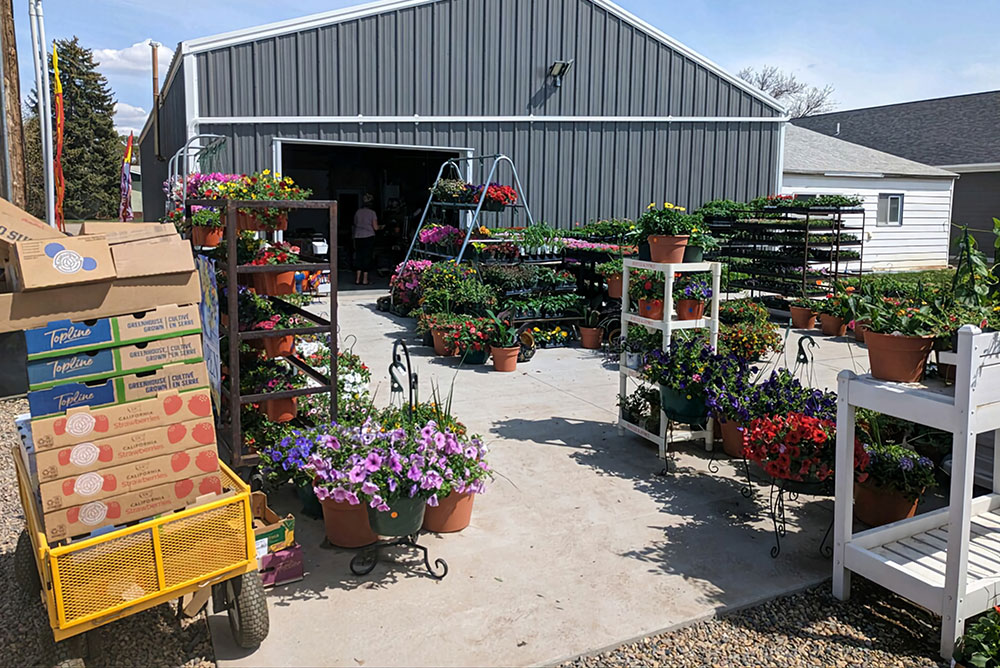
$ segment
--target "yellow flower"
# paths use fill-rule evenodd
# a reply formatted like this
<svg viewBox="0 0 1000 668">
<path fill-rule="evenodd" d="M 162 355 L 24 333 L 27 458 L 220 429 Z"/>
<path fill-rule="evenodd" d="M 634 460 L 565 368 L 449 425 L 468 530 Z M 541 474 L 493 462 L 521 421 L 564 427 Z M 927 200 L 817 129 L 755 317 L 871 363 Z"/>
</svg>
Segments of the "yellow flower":
<svg viewBox="0 0 1000 668">
<path fill-rule="evenodd" d="M 674 205 L 672 203 L 668 202 L 664 202 L 664 203 L 663 207 L 666 209 L 673 209 L 674 207 Z"/>
<path fill-rule="evenodd" d="M 268 169 L 266 169 L 261 172 L 262 175 L 266 175 L 270 174 L 270 170 Z"/>
<path fill-rule="evenodd" d="M 649 210 L 655 208 L 655 203 L 651 203 L 647 206 L 647 210 Z"/>
<path fill-rule="evenodd" d="M 280 180 L 281 179 L 281 175 L 279 173 L 275 172 L 274 177 L 276 180 Z"/>
<path fill-rule="evenodd" d="M 692 232 L 698 232 L 698 228 L 694 227 L 696 228 L 692 228 Z M 682 208 L 681 210 L 683 210 Z"/>
<path fill-rule="evenodd" d="M 686 211 L 686 208 L 684 207 L 676 206 L 678 207 L 673 207 L 677 210 L 682 212 Z"/>
</svg>

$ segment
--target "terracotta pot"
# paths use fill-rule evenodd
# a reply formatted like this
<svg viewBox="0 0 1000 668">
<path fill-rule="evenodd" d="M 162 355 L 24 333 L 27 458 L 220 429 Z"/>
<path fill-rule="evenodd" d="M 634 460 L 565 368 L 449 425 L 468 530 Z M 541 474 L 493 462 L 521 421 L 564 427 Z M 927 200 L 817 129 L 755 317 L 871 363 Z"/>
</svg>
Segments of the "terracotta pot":
<svg viewBox="0 0 1000 668">
<path fill-rule="evenodd" d="M 604 331 L 603 328 L 580 327 L 581 339 L 581 344 L 584 349 L 600 349 L 602 343 Z"/>
<path fill-rule="evenodd" d="M 444 331 L 437 328 L 432 329 L 433 346 L 436 354 L 440 356 L 450 357 L 456 355 L 457 353 L 456 349 L 445 341 L 444 335 Z"/>
<path fill-rule="evenodd" d="M 287 213 L 283 213 L 279 215 L 274 226 L 269 226 L 254 212 L 245 212 L 237 211 L 237 229 L 244 231 L 258 231 L 287 230 Z"/>
<path fill-rule="evenodd" d="M 622 274 L 615 274 L 607 277 L 608 288 L 607 290 L 609 298 L 618 299 L 622 298 Z"/>
<path fill-rule="evenodd" d="M 816 322 L 816 314 L 810 308 L 795 306 L 790 306 L 791 319 L 793 327 L 797 329 L 814 329 Z"/>
<path fill-rule="evenodd" d="M 697 320 L 703 317 L 705 305 L 703 301 L 692 299 L 680 299 L 675 302 L 675 310 L 679 320 Z"/>
<path fill-rule="evenodd" d="M 688 241 L 688 235 L 671 236 L 665 235 L 650 235 L 647 237 L 650 247 L 650 251 L 651 261 L 657 263 L 682 263 L 686 246 Z"/>
<path fill-rule="evenodd" d="M 295 339 L 294 335 L 285 335 L 287 336 L 263 338 L 265 356 L 268 358 L 287 357 L 294 353 L 294 343 Z"/>
<path fill-rule="evenodd" d="M 291 271 L 279 272 L 253 273 L 253 284 L 254 290 L 260 294 L 275 296 L 294 293 L 294 278 L 295 272 Z"/>
<path fill-rule="evenodd" d="M 297 397 L 290 397 L 281 399 L 271 399 L 263 401 L 261 405 L 265 414 L 271 421 L 281 423 L 290 421 L 295 418 L 297 411 Z"/>
<path fill-rule="evenodd" d="M 452 491 L 446 498 L 439 500 L 438 507 L 427 506 L 424 517 L 422 528 L 428 531 L 438 533 L 447 533 L 460 531 L 466 528 L 470 523 L 475 495 L 470 493 L 460 494 Z"/>
<path fill-rule="evenodd" d="M 880 487 L 868 481 L 864 483 L 854 483 L 854 501 L 853 512 L 855 518 L 872 527 L 880 526 L 904 519 L 911 518 L 915 515 L 919 499 L 910 501 L 901 493 L 896 490 Z"/>
<path fill-rule="evenodd" d="M 520 347 L 502 348 L 491 346 L 491 350 L 495 371 L 504 372 L 512 372 L 516 370 L 518 353 L 520 352 Z"/>
<path fill-rule="evenodd" d="M 897 382 L 918 382 L 922 377 L 925 369 L 927 357 L 933 346 L 933 339 L 929 337 L 914 337 L 875 333 L 869 330 L 865 336 L 872 376 L 878 379 Z"/>
<path fill-rule="evenodd" d="M 205 248 L 216 248 L 223 239 L 224 231 L 223 227 L 199 226 L 191 226 L 191 238 L 194 246 Z"/>
<path fill-rule="evenodd" d="M 845 319 L 827 314 L 820 314 L 820 319 L 822 327 L 822 333 L 827 336 L 845 336 L 847 324 Z"/>
<path fill-rule="evenodd" d="M 639 316 L 654 320 L 663 320 L 663 300 L 659 299 L 640 299 L 638 306 Z"/>
<path fill-rule="evenodd" d="M 326 537 L 329 543 L 339 547 L 348 548 L 356 548 L 369 545 L 377 541 L 378 537 L 371 529 L 365 504 L 351 505 L 345 502 L 337 502 L 331 499 L 321 500 Z"/>
<path fill-rule="evenodd" d="M 854 328 L 854 336 L 856 342 L 865 343 L 865 335 L 868 330 L 867 325 L 861 324 L 856 322 Z"/>
<path fill-rule="evenodd" d="M 724 452 L 731 457 L 738 458 L 743 458 L 744 440 L 744 432 L 739 424 L 732 420 L 728 420 L 720 424 Z"/>
</svg>

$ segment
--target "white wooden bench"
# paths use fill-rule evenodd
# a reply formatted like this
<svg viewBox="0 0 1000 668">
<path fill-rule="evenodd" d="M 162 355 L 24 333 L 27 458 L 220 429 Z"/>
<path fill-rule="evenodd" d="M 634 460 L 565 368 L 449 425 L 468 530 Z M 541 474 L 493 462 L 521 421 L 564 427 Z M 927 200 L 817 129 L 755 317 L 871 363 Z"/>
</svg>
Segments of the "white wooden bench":
<svg viewBox="0 0 1000 668">
<path fill-rule="evenodd" d="M 984 333 L 968 324 L 960 329 L 955 386 L 892 383 L 842 370 L 838 378 L 838 400 L 833 582 L 833 594 L 843 601 L 850 595 L 850 572 L 864 576 L 942 617 L 941 655 L 950 659 L 957 639 L 963 634 L 966 619 L 1000 603 L 1000 456 L 993 456 L 992 492 L 973 499 L 977 434 L 994 432 L 994 450 L 1000 443 L 1000 333 Z M 854 534 L 852 516 L 854 469 L 855 408 L 865 408 L 953 433 L 952 471 L 948 507 Z"/>
</svg>

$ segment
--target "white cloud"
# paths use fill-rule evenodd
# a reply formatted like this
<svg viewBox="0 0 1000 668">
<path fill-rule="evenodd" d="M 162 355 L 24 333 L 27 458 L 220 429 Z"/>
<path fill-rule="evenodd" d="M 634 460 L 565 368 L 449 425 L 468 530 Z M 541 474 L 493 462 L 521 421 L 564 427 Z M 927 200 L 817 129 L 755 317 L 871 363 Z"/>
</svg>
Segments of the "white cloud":
<svg viewBox="0 0 1000 668">
<path fill-rule="evenodd" d="M 145 122 L 148 112 L 143 108 L 118 101 L 115 105 L 114 123 L 117 131 L 122 134 L 127 134 L 132 131 L 138 136 Z"/>
<path fill-rule="evenodd" d="M 149 45 L 151 40 L 147 39 L 122 49 L 94 49 L 94 58 L 99 64 L 97 68 L 106 74 L 133 75 L 151 75 L 151 50 Z M 161 45 L 158 50 L 159 70 L 161 80 L 165 75 L 174 51 L 166 46 Z"/>
</svg>

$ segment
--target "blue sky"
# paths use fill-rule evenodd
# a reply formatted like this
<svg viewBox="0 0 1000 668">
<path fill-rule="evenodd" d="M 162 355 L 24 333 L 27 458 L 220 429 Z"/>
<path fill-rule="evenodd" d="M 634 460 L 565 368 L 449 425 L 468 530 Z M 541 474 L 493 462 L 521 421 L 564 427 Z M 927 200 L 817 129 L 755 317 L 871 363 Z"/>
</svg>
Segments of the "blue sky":
<svg viewBox="0 0 1000 668">
<path fill-rule="evenodd" d="M 1000 18 L 1000 4 L 989 0 L 964 0 L 947 4 L 922 0 L 844 0 L 834 3 L 810 0 L 619 0 L 619 4 L 703 55 L 733 72 L 745 66 L 777 65 L 813 85 L 832 85 L 838 108 L 842 109 L 1000 89 L 1000 40 L 996 39 Z M 150 106 L 151 80 L 149 47 L 142 43 L 150 39 L 163 43 L 161 77 L 165 75 L 171 49 L 180 41 L 360 3 L 356 0 L 300 0 L 294 3 L 252 0 L 44 0 L 47 39 L 79 36 L 84 46 L 94 49 L 119 103 L 116 125 L 123 129 L 140 128 Z M 14 0 L 23 96 L 34 84 L 26 0 Z"/>
</svg>

